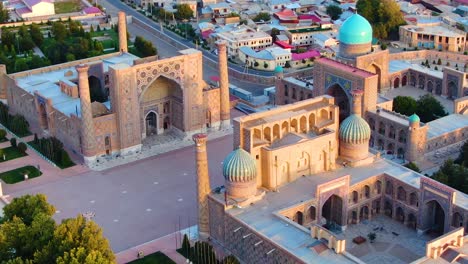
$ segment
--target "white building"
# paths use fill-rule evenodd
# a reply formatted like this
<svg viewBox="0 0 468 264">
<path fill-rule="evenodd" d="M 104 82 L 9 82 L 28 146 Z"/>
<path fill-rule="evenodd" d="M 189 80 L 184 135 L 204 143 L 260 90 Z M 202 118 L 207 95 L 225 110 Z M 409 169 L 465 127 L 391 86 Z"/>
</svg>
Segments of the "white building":
<svg viewBox="0 0 468 264">
<path fill-rule="evenodd" d="M 27 19 L 35 17 L 43 17 L 48 16 L 55 15 L 55 9 L 54 4 L 52 0 L 23 0 L 24 5 L 21 5 L 21 7 L 15 9 L 15 10 L 19 17 L 24 18 L 22 19 Z"/>
<path fill-rule="evenodd" d="M 268 34 L 262 31 L 257 31 L 245 25 L 241 25 L 229 31 L 220 32 L 216 34 L 216 38 L 226 40 L 228 45 L 228 56 L 238 57 L 238 51 L 240 47 L 249 47 L 255 50 L 261 50 L 266 48 L 272 45 L 272 37 Z"/>
<path fill-rule="evenodd" d="M 267 71 L 272 71 L 278 66 L 284 67 L 287 62 L 291 60 L 291 54 L 290 50 L 277 47 L 273 47 L 267 48 L 258 52 L 249 47 L 240 47 L 239 50 L 238 56 L 241 62 L 247 66 L 256 69 Z"/>
</svg>

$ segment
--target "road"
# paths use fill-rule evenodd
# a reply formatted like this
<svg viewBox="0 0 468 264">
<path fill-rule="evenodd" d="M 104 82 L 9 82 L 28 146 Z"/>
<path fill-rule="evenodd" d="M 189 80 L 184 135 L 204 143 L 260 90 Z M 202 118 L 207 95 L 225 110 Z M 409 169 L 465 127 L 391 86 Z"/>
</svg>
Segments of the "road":
<svg viewBox="0 0 468 264">
<path fill-rule="evenodd" d="M 129 24 L 128 31 L 132 36 L 140 35 L 153 42 L 153 43 L 158 50 L 158 54 L 162 57 L 168 57 L 178 55 L 177 48 L 158 38 L 149 32 L 133 24 Z M 106 8 L 106 12 L 113 17 L 116 16 L 119 11 L 123 11 L 137 18 L 151 26 L 157 31 L 161 31 L 160 25 L 149 19 L 143 15 L 120 1 L 113 1 L 103 0 L 99 3 Z M 256 95 L 263 94 L 263 89 L 269 86 L 262 85 L 255 83 L 243 81 L 234 78 L 230 78 L 230 83 L 249 91 Z M 195 45 L 190 41 L 179 37 L 179 36 L 164 28 L 163 32 L 167 35 L 191 48 L 195 48 Z M 218 69 L 210 67 L 208 64 L 204 64 L 203 67 L 205 80 L 209 80 L 210 76 L 219 76 Z M 205 50 L 200 50 L 203 52 L 204 60 L 210 59 L 216 61 L 218 60 L 217 56 Z M 275 74 L 271 72 L 257 71 L 249 69 L 249 73 L 265 76 L 271 76 Z M 238 71 L 243 72 L 244 68 L 229 62 L 229 67 Z"/>
<path fill-rule="evenodd" d="M 112 248 L 116 253 L 174 232 L 179 224 L 182 229 L 195 225 L 197 221 L 195 150 L 192 146 L 110 169 L 102 172 L 91 171 L 78 175 L 63 177 L 59 180 L 51 174 L 49 182 L 9 194 L 14 197 L 26 194 L 43 193 L 48 197 L 48 201 L 56 207 L 57 211 L 54 217 L 57 221 L 87 212 L 95 213 L 94 221 L 102 227 L 104 235 L 109 239 Z M 224 184 L 221 163 L 226 155 L 232 150 L 232 135 L 209 141 L 207 146 L 211 181 L 211 186 L 216 187 Z M 49 176 L 44 174 L 41 178 Z"/>
</svg>

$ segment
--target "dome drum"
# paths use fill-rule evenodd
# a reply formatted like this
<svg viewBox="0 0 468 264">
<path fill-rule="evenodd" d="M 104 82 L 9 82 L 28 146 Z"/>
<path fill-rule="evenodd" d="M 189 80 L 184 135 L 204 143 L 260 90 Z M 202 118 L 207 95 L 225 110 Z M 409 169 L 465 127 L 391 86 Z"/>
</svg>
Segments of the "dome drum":
<svg viewBox="0 0 468 264">
<path fill-rule="evenodd" d="M 350 44 L 340 43 L 339 48 L 339 55 L 344 58 L 353 58 L 370 53 L 372 49 L 372 47 L 371 43 L 359 44 Z"/>
<path fill-rule="evenodd" d="M 364 141 L 364 142 L 356 144 L 357 143 L 352 143 L 340 142 L 339 150 L 340 156 L 346 159 L 353 160 L 360 160 L 364 159 L 368 157 L 369 141 L 369 140 Z"/>
<path fill-rule="evenodd" d="M 256 193 L 257 189 L 255 180 L 250 180 L 252 181 L 241 182 L 237 182 L 225 181 L 225 186 L 228 197 L 229 196 L 233 198 L 246 198 L 254 196 Z"/>
</svg>

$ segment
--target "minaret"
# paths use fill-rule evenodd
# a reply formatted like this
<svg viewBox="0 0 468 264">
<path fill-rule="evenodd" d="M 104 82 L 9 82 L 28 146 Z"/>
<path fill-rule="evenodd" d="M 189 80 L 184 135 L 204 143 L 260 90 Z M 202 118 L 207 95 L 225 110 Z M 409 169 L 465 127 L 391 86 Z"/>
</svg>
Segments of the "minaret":
<svg viewBox="0 0 468 264">
<path fill-rule="evenodd" d="M 89 84 L 88 79 L 88 72 L 89 66 L 87 65 L 81 64 L 75 67 L 78 73 L 78 84 L 80 100 L 81 112 L 81 144 L 82 152 L 84 157 L 85 163 L 89 163 L 89 162 L 94 160 L 95 155 L 95 149 L 94 128 L 92 110 L 90 98 Z"/>
<path fill-rule="evenodd" d="M 208 199 L 208 195 L 211 191 L 210 186 L 210 182 L 208 170 L 208 164 L 206 146 L 207 139 L 207 135 L 202 133 L 198 133 L 193 136 L 193 139 L 196 145 L 196 156 L 197 178 L 197 188 L 198 210 L 198 231 L 200 239 L 205 239 L 209 237 L 209 216 Z"/>
<path fill-rule="evenodd" d="M 218 63 L 220 78 L 219 84 L 220 88 L 220 102 L 221 128 L 230 128 L 230 111 L 229 88 L 227 54 L 226 41 L 222 40 L 218 40 L 216 43 L 218 50 Z"/>
<path fill-rule="evenodd" d="M 119 46 L 119 51 L 122 52 L 128 52 L 127 39 L 127 27 L 126 16 L 125 12 L 121 11 L 118 14 L 118 26 Z"/>
<path fill-rule="evenodd" d="M 414 162 L 420 159 L 421 154 L 418 150 L 419 137 L 420 131 L 420 117 L 415 114 L 414 114 L 409 117 L 408 139 L 407 142 L 407 148 L 406 159 L 411 162 Z"/>
<path fill-rule="evenodd" d="M 361 117 L 362 113 L 362 101 L 363 91 L 359 89 L 355 89 L 351 91 L 351 95 L 353 99 L 352 106 L 352 114 L 355 114 Z"/>
</svg>

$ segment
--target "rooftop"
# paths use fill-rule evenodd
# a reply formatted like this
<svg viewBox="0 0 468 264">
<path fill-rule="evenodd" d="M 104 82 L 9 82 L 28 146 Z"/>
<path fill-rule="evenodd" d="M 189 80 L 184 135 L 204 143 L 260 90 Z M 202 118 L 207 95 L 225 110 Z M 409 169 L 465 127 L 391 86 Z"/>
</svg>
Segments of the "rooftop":
<svg viewBox="0 0 468 264">
<path fill-rule="evenodd" d="M 425 123 L 429 126 L 427 134 L 428 139 L 429 139 L 441 136 L 446 133 L 452 132 L 456 130 L 461 128 L 468 127 L 468 115 L 452 114 L 447 116 L 446 116 L 427 123 Z"/>
<path fill-rule="evenodd" d="M 419 64 L 421 63 L 414 63 L 410 61 L 402 60 L 391 60 L 389 64 L 389 73 L 392 73 L 408 69 L 410 69 L 424 73 L 440 79 L 444 78 L 443 77 L 443 72 L 441 71 L 430 69 L 421 65 Z M 443 68 L 443 66 L 439 66 L 437 67 Z"/>
<path fill-rule="evenodd" d="M 332 59 L 326 58 L 321 58 L 316 60 L 316 64 L 318 62 L 337 68 L 343 71 L 357 75 L 364 78 L 375 76 L 375 74 L 367 71 L 362 70 L 358 68 L 348 65 L 342 63 Z"/>
<path fill-rule="evenodd" d="M 446 27 L 440 26 L 419 26 L 408 25 L 404 26 L 401 26 L 412 32 L 416 32 L 422 34 L 450 37 L 464 37 L 464 35 L 459 33 L 456 31 Z M 419 19 L 418 22 L 419 24 Z"/>
<path fill-rule="evenodd" d="M 59 111 L 66 115 L 70 116 L 72 114 L 79 116 L 81 116 L 80 109 L 80 102 L 79 98 L 73 98 L 61 92 L 58 82 L 62 80 L 68 82 L 77 79 L 77 73 L 74 66 L 62 67 L 59 65 L 52 66 L 56 70 L 47 71 L 44 67 L 44 72 L 27 74 L 14 74 L 9 75 L 16 80 L 17 85 L 32 95 L 36 89 L 41 96 L 52 99 L 53 106 Z M 131 54 L 127 53 L 120 54 L 116 52 L 115 56 L 111 56 L 101 60 L 98 56 L 94 61 L 91 57 L 91 61 L 86 63 L 90 65 L 102 62 L 104 72 L 107 72 L 109 67 L 110 66 L 122 63 L 130 65 L 133 65 L 133 60 L 139 58 Z M 38 72 L 42 69 L 37 69 L 36 70 L 32 70 L 29 72 Z"/>
</svg>

